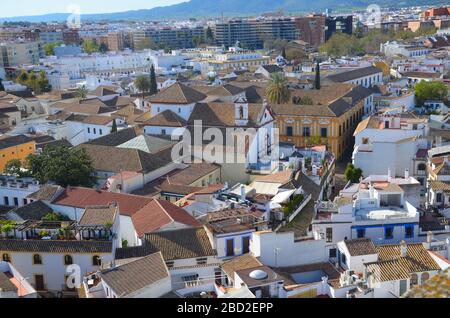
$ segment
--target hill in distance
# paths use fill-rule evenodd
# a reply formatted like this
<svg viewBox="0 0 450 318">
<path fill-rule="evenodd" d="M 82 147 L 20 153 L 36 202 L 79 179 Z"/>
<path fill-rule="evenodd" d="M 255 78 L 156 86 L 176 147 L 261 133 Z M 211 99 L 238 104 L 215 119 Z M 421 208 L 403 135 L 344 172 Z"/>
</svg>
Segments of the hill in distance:
<svg viewBox="0 0 450 318">
<path fill-rule="evenodd" d="M 317 12 L 321 12 L 328 8 L 334 10 L 356 8 L 362 9 L 371 4 L 375 3 L 383 7 L 404 7 L 411 6 L 440 4 L 443 0 L 402 0 L 398 1 L 390 0 L 348 0 L 344 1 L 328 0 L 318 0 L 314 1 L 306 0 L 192 0 L 178 4 L 169 6 L 115 13 L 95 14 L 83 14 L 80 19 L 87 21 L 114 20 L 160 20 L 193 18 L 214 17 L 218 17 L 222 15 L 229 17 L 247 16 L 256 15 L 266 12 L 282 10 L 286 13 Z M 0 18 L 0 22 L 8 21 L 13 22 L 23 21 L 32 22 L 61 22 L 67 20 L 69 13 L 52 13 L 50 14 L 35 16 L 21 16 L 10 18 Z"/>
</svg>

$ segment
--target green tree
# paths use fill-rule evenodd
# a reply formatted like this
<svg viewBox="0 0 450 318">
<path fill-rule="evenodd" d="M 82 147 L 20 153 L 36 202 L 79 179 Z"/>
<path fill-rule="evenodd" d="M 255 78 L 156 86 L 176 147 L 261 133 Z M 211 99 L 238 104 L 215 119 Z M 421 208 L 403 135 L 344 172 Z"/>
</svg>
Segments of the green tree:
<svg viewBox="0 0 450 318">
<path fill-rule="evenodd" d="M 18 177 L 25 177 L 30 176 L 30 174 L 23 170 L 22 162 L 18 159 L 12 159 L 6 163 L 4 172 L 9 175 L 15 176 Z"/>
<path fill-rule="evenodd" d="M 103 54 L 107 52 L 108 51 L 108 47 L 105 43 L 101 43 L 99 47 L 99 52 L 103 53 Z"/>
<path fill-rule="evenodd" d="M 152 64 L 150 72 L 150 95 L 154 95 L 155 94 L 158 92 L 157 83 L 156 75 L 154 65 Z"/>
<path fill-rule="evenodd" d="M 24 70 L 23 69 L 17 78 L 17 82 L 23 85 L 24 85 L 28 82 L 29 78 L 29 73 Z"/>
<path fill-rule="evenodd" d="M 281 52 L 281 56 L 286 60 L 287 59 L 286 48 L 287 47 L 283 47 Z"/>
<path fill-rule="evenodd" d="M 142 98 L 144 99 L 145 97 L 145 93 L 149 91 L 151 87 L 150 79 L 147 76 L 141 75 L 137 77 L 134 82 L 134 85 L 138 91 L 142 93 Z"/>
<path fill-rule="evenodd" d="M 89 54 L 98 52 L 100 51 L 100 47 L 95 40 L 84 40 L 82 44 L 82 49 L 83 47 L 84 52 Z"/>
<path fill-rule="evenodd" d="M 11 232 L 16 228 L 16 226 L 15 224 L 11 222 L 7 222 L 7 223 L 2 225 L 0 229 L 2 233 L 3 233 L 8 237 Z"/>
<path fill-rule="evenodd" d="M 51 212 L 47 214 L 41 219 L 44 221 L 70 221 L 70 217 L 69 219 L 68 217 L 55 212 Z"/>
<path fill-rule="evenodd" d="M 87 87 L 85 85 L 81 85 L 83 86 L 78 87 L 75 92 L 75 97 L 81 100 L 83 100 L 87 98 L 88 92 Z"/>
<path fill-rule="evenodd" d="M 54 49 L 59 46 L 65 43 L 61 41 L 59 41 L 57 42 L 47 43 L 43 45 L 43 48 L 46 55 L 49 56 L 55 55 Z"/>
<path fill-rule="evenodd" d="M 275 73 L 271 75 L 271 76 L 267 90 L 267 95 L 269 103 L 280 104 L 285 104 L 289 103 L 291 96 L 291 92 L 286 84 L 286 80 L 285 76 L 281 73 Z"/>
<path fill-rule="evenodd" d="M 3 84 L 3 81 L 0 77 L 0 91 L 5 91 L 5 88 Z"/>
<path fill-rule="evenodd" d="M 316 68 L 315 72 L 316 71 L 315 79 L 314 83 L 314 87 L 316 90 L 320 90 L 321 88 L 321 81 L 320 68 L 320 64 L 321 63 L 317 62 Z"/>
<path fill-rule="evenodd" d="M 214 43 L 215 40 L 213 32 L 210 26 L 208 26 L 206 32 L 206 39 L 208 44 L 210 44 Z"/>
<path fill-rule="evenodd" d="M 448 88 L 446 84 L 442 82 L 438 81 L 432 81 L 428 82 L 426 81 L 422 81 L 415 85 L 415 89 L 416 101 L 418 105 L 422 106 L 426 100 L 434 100 L 447 101 L 448 95 Z"/>
<path fill-rule="evenodd" d="M 117 126 L 116 119 L 114 119 L 113 122 L 112 126 L 111 133 L 114 133 L 118 131 Z"/>
<path fill-rule="evenodd" d="M 300 104 L 305 105 L 313 105 L 314 103 L 314 102 L 311 97 L 307 96 L 303 96 L 305 97 L 301 98 L 301 100 Z"/>
<path fill-rule="evenodd" d="M 349 163 L 344 173 L 345 178 L 347 182 L 358 183 L 359 183 L 361 178 L 363 174 L 363 172 L 360 168 L 356 168 L 353 164 Z"/>
<path fill-rule="evenodd" d="M 84 149 L 70 149 L 64 146 L 59 147 L 46 147 L 41 154 L 32 154 L 27 157 L 26 164 L 33 177 L 37 179 L 41 183 L 45 183 L 52 181 L 59 185 L 64 187 L 71 186 L 79 186 L 90 187 L 95 184 L 93 176 L 94 170 L 91 163 L 91 159 Z"/>
</svg>

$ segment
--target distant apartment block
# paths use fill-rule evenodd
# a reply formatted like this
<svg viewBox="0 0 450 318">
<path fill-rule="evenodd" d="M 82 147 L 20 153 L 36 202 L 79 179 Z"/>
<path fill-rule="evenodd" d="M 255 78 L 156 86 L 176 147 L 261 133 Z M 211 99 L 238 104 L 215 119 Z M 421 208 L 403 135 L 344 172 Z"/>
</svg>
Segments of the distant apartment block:
<svg viewBox="0 0 450 318">
<path fill-rule="evenodd" d="M 240 42 L 243 47 L 251 49 L 258 49 L 264 47 L 264 41 L 268 40 L 283 39 L 291 41 L 298 39 L 298 32 L 295 19 L 289 18 L 271 18 L 267 19 L 256 19 L 252 20 L 246 19 L 236 19 L 216 24 L 214 29 L 216 42 L 218 45 L 233 46 L 236 42 Z"/>
<path fill-rule="evenodd" d="M 38 42 L 8 42 L 6 43 L 0 43 L 0 67 L 15 67 L 20 66 L 24 64 L 36 64 L 39 62 L 40 52 L 40 46 Z"/>
</svg>

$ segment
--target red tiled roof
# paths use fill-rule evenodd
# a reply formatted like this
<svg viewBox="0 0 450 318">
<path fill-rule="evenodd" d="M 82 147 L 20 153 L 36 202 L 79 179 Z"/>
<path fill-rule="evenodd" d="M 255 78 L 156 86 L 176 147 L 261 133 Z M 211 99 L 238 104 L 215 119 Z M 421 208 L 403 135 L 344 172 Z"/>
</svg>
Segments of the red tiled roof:
<svg viewBox="0 0 450 318">
<path fill-rule="evenodd" d="M 165 225 L 175 222 L 183 224 L 192 227 L 200 227 L 201 225 L 198 221 L 184 210 L 165 200 L 154 200 L 145 206 L 132 216 L 132 220 L 137 233 L 139 237 L 143 237 L 146 233 L 150 233 L 158 230 Z"/>
<path fill-rule="evenodd" d="M 114 202 L 118 203 L 121 216 L 122 215 L 131 216 L 137 212 L 146 205 L 150 203 L 152 199 L 135 195 L 114 193 L 92 189 L 77 187 L 67 187 L 52 203 L 54 204 L 75 207 L 84 209 L 89 206 L 107 205 Z"/>
</svg>

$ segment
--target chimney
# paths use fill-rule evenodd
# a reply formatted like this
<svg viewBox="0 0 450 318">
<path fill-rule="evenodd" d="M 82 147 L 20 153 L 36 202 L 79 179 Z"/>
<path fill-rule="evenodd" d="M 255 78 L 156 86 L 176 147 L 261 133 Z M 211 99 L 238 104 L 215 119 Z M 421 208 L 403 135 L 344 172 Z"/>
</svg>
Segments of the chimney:
<svg viewBox="0 0 450 318">
<path fill-rule="evenodd" d="M 242 185 L 241 188 L 241 200 L 244 201 L 246 200 L 246 189 L 244 185 Z"/>
<path fill-rule="evenodd" d="M 427 243 L 431 244 L 433 241 L 433 233 L 432 231 L 428 231 L 427 234 Z"/>
<path fill-rule="evenodd" d="M 409 169 L 406 169 L 405 172 L 405 179 L 408 180 L 410 176 L 409 171 Z"/>
<path fill-rule="evenodd" d="M 370 199 L 371 199 L 375 198 L 375 194 L 374 187 L 372 182 L 371 181 L 369 185 Z"/>
<path fill-rule="evenodd" d="M 450 260 L 450 238 L 447 238 L 446 241 L 447 255 L 447 259 Z"/>
<path fill-rule="evenodd" d="M 407 255 L 407 245 L 405 241 L 402 241 L 400 244 L 400 251 L 401 257 L 406 257 Z"/>
</svg>

